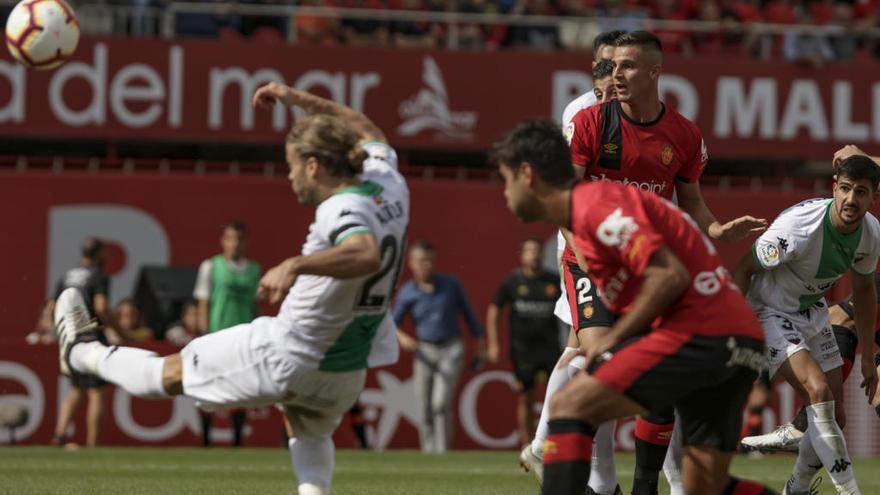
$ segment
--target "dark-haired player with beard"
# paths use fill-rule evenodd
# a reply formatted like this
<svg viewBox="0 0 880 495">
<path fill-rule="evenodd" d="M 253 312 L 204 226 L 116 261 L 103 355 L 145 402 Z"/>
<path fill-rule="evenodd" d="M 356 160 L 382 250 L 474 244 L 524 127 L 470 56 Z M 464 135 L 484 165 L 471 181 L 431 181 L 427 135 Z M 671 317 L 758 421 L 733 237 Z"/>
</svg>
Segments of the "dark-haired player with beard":
<svg viewBox="0 0 880 495">
<path fill-rule="evenodd" d="M 569 230 L 606 307 L 619 316 L 610 330 L 580 346 L 589 373 L 579 373 L 551 398 L 549 432 L 544 451 L 544 495 L 581 495 L 589 479 L 593 437 L 598 426 L 613 419 L 674 407 L 679 411 L 685 449 L 683 461 L 684 488 L 687 493 L 705 495 L 758 495 L 774 493 L 761 485 L 729 477 L 728 469 L 738 438 L 742 406 L 756 374 L 764 365 L 763 332 L 752 310 L 732 282 L 711 242 L 705 237 L 686 213 L 658 196 L 606 181 L 575 182 L 564 139 L 553 124 L 534 120 L 520 125 L 494 146 L 492 157 L 504 179 L 508 208 L 524 221 L 543 221 Z"/>
<path fill-rule="evenodd" d="M 749 299 L 766 333 L 770 375 L 781 374 L 807 405 L 807 430 L 799 446 L 798 460 L 783 492 L 789 495 L 808 494 L 811 490 L 811 480 L 823 465 L 838 492 L 845 495 L 860 495 L 841 428 L 845 422 L 842 405 L 843 361 L 829 318 L 829 309 L 823 295 L 845 274 L 851 271 L 855 327 L 861 343 L 863 383 L 869 402 L 873 401 L 877 385 L 877 371 L 873 363 L 872 338 L 877 310 L 874 277 L 880 252 L 880 222 L 868 211 L 880 195 L 880 170 L 869 157 L 858 155 L 844 159 L 837 168 L 833 188 L 833 197 L 805 201 L 783 211 L 740 261 L 734 271 L 736 282 Z"/>
</svg>

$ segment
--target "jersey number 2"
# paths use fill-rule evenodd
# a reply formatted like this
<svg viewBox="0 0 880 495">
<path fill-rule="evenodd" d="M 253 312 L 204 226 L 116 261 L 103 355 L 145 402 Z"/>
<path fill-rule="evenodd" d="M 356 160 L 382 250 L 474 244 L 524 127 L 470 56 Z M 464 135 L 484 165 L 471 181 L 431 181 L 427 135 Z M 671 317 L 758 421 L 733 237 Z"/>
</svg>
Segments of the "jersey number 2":
<svg viewBox="0 0 880 495">
<path fill-rule="evenodd" d="M 366 280 L 362 289 L 360 298 L 357 304 L 356 309 L 376 309 L 385 307 L 392 294 L 400 273 L 403 256 L 397 256 L 400 252 L 395 238 L 390 235 L 383 238 L 380 244 L 380 252 L 382 263 L 380 270 Z M 393 277 L 387 277 L 393 268 L 394 272 Z"/>
<path fill-rule="evenodd" d="M 579 305 L 585 304 L 592 301 L 593 297 L 589 293 L 592 287 L 590 279 L 586 277 L 583 277 L 578 279 L 576 283 L 577 295 L 577 301 Z"/>
</svg>

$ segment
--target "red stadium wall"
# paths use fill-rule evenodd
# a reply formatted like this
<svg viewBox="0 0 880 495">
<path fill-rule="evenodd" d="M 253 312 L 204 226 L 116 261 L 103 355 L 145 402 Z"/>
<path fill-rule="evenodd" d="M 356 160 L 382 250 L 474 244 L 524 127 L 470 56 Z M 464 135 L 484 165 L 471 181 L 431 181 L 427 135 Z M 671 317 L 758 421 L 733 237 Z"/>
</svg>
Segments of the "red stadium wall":
<svg viewBox="0 0 880 495">
<path fill-rule="evenodd" d="M 55 71 L 28 71 L 15 63 L 5 51 L 0 51 L 0 136 L 20 136 L 204 142 L 278 143 L 291 120 L 280 105 L 274 113 L 251 110 L 250 98 L 256 86 L 275 79 L 325 95 L 367 113 L 400 149 L 485 149 L 521 119 L 539 117 L 558 119 L 566 103 L 592 87 L 586 54 L 570 53 L 398 51 L 344 47 L 324 48 L 209 40 L 83 39 L 73 59 Z M 816 71 L 792 64 L 709 58 L 685 60 L 670 56 L 664 61 L 661 96 L 702 129 L 712 157 L 794 160 L 799 158 L 828 159 L 840 145 L 854 143 L 872 149 L 880 140 L 880 63 L 830 64 L 828 70 Z"/>
<path fill-rule="evenodd" d="M 57 273 L 76 262 L 78 240 L 85 235 L 99 235 L 114 245 L 109 265 L 113 300 L 129 295 L 137 268 L 144 263 L 194 265 L 218 249 L 219 225 L 235 217 L 249 225 L 249 255 L 266 267 L 298 252 L 314 211 L 298 205 L 285 179 L 242 176 L 168 175 L 68 172 L 60 174 L 0 172 L 0 253 L 5 261 L 0 296 L 3 330 L 0 334 L 0 401 L 22 403 L 30 409 L 32 422 L 18 434 L 24 443 L 46 443 L 51 435 L 60 396 L 56 346 L 28 346 L 23 343 Z M 411 180 L 412 216 L 410 239 L 427 238 L 438 247 L 438 270 L 455 273 L 461 278 L 479 315 L 483 315 L 501 278 L 517 264 L 519 243 L 528 236 L 552 237 L 553 228 L 522 224 L 506 211 L 500 183 Z M 512 448 L 518 443 L 514 435 L 514 396 L 509 364 L 465 373 L 458 394 L 456 448 Z M 175 403 L 132 400 L 118 389 L 107 395 L 106 444 L 198 444 L 198 422 L 191 404 L 182 398 Z M 372 372 L 362 400 L 375 441 L 384 448 L 417 447 L 417 410 L 412 386 L 410 359 L 405 354 L 398 365 Z M 745 213 L 771 218 L 780 210 L 813 194 L 804 191 L 759 193 L 706 189 L 706 201 L 721 219 Z M 276 413 L 268 409 L 252 412 L 249 445 L 277 445 L 282 432 Z M 728 266 L 748 248 L 748 242 L 719 246 Z M 778 404 L 783 418 L 789 417 L 795 404 L 786 386 Z M 619 446 L 631 447 L 631 424 L 620 427 Z M 354 445 L 350 432 L 344 426 L 337 435 L 340 445 Z M 851 411 L 849 432 L 858 431 L 860 440 L 874 433 L 856 429 Z M 850 393 L 853 404 L 862 404 L 860 396 Z M 83 439 L 82 423 L 77 424 L 78 438 Z M 9 438 L 0 430 L 0 444 Z M 172 352 L 166 345 L 159 351 Z"/>
</svg>

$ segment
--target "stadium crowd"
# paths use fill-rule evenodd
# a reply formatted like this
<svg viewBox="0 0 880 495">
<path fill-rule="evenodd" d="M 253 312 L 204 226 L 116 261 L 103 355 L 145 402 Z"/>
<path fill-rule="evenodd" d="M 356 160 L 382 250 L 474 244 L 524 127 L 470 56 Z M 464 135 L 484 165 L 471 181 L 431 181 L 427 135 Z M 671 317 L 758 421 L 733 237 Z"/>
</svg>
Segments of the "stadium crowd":
<svg viewBox="0 0 880 495">
<path fill-rule="evenodd" d="M 291 19 L 282 14 L 252 15 L 237 6 L 292 5 L 278 0 L 251 0 L 247 1 L 219 2 L 214 13 L 196 13 L 183 9 L 174 14 L 174 35 L 185 37 L 216 37 L 233 40 L 251 39 L 282 43 L 289 38 L 300 44 L 411 48 L 570 50 L 589 50 L 591 41 L 598 33 L 616 29 L 627 30 L 651 29 L 663 42 L 665 51 L 685 56 L 704 55 L 804 62 L 814 65 L 829 61 L 853 61 L 880 55 L 875 29 L 880 21 L 880 0 L 461 0 L 299 0 L 295 6 L 376 10 L 376 17 L 354 17 L 342 10 L 337 13 L 296 12 Z M 164 0 L 86 0 L 75 3 L 89 31 L 149 37 L 160 33 L 171 2 Z M 510 25 L 502 23 L 493 24 L 437 22 L 433 19 L 388 20 L 388 11 L 481 14 L 538 16 L 533 23 Z M 785 31 L 785 26 L 823 26 L 827 31 Z M 688 25 L 658 25 L 656 21 L 702 21 Z M 89 20 L 87 12 L 105 12 L 98 19 Z M 779 25 L 768 31 L 765 24 Z"/>
</svg>

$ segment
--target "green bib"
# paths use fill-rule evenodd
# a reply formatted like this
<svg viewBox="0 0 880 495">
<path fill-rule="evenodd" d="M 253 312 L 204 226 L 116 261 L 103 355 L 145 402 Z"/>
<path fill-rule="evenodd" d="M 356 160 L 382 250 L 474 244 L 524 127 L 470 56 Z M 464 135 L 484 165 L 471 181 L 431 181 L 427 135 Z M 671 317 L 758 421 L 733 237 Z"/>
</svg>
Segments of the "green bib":
<svg viewBox="0 0 880 495">
<path fill-rule="evenodd" d="M 231 270 L 223 255 L 216 255 L 211 260 L 212 265 L 211 278 L 211 290 L 209 314 L 209 331 L 212 332 L 228 328 L 239 324 L 252 322 L 256 315 L 257 293 L 260 277 L 260 268 L 258 264 L 250 260 L 246 261 L 246 268 L 242 271 Z"/>
</svg>

